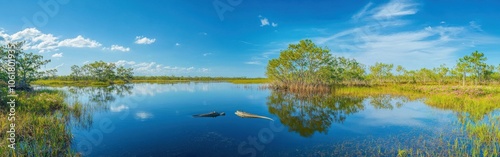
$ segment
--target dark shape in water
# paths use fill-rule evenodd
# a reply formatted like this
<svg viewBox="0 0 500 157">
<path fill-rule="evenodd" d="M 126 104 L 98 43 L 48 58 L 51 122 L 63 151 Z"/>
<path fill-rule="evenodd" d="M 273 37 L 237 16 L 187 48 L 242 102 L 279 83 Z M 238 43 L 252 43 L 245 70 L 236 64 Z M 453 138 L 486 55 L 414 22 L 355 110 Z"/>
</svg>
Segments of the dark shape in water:
<svg viewBox="0 0 500 157">
<path fill-rule="evenodd" d="M 225 114 L 224 112 L 220 112 L 220 113 L 213 111 L 213 112 L 202 114 L 193 115 L 193 117 L 212 117 L 214 118 L 220 116 L 224 116 Z"/>
<path fill-rule="evenodd" d="M 274 120 L 268 117 L 257 115 L 244 112 L 240 111 L 236 111 L 235 114 L 240 117 L 245 118 L 258 118 L 267 119 L 273 121 L 274 121 Z"/>
</svg>

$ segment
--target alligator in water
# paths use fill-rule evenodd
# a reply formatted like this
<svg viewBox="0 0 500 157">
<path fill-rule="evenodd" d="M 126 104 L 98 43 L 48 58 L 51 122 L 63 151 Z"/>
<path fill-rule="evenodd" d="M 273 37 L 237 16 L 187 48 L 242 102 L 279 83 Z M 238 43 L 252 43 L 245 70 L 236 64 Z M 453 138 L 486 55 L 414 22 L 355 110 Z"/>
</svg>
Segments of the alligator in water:
<svg viewBox="0 0 500 157">
<path fill-rule="evenodd" d="M 213 117 L 224 116 L 225 114 L 224 112 L 220 112 L 220 113 L 213 111 L 213 112 L 202 114 L 193 115 L 193 117 Z"/>
<path fill-rule="evenodd" d="M 273 121 L 274 121 L 274 120 L 268 117 L 257 115 L 244 112 L 240 111 L 236 111 L 235 114 L 240 117 L 245 118 L 258 118 L 267 119 Z"/>
</svg>

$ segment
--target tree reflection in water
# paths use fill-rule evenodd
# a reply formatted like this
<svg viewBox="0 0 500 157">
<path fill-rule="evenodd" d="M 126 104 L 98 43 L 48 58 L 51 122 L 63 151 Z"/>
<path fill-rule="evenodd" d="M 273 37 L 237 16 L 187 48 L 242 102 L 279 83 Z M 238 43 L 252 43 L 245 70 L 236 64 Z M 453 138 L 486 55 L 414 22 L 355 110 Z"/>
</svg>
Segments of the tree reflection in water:
<svg viewBox="0 0 500 157">
<path fill-rule="evenodd" d="M 70 87 L 68 91 L 70 96 L 68 99 L 74 107 L 80 108 L 78 112 L 74 112 L 72 117 L 73 117 L 72 125 L 84 129 L 88 129 L 92 126 L 93 120 L 92 116 L 94 112 L 103 111 L 109 111 L 110 104 L 115 101 L 117 96 L 122 97 L 132 94 L 133 85 L 129 85 L 116 85 L 105 87 Z"/>
<path fill-rule="evenodd" d="M 376 109 L 391 109 L 398 108 L 404 105 L 409 99 L 402 96 L 383 95 L 365 96 L 353 96 L 337 95 L 330 93 L 295 93 L 283 91 L 273 90 L 268 98 L 268 105 L 270 113 L 278 116 L 281 123 L 288 127 L 290 131 L 299 133 L 302 137 L 310 137 L 316 132 L 326 134 L 332 123 L 343 123 L 347 116 L 361 111 L 365 109 L 365 107 L 363 103 L 366 98 L 370 104 Z"/>
<path fill-rule="evenodd" d="M 270 96 L 268 98 L 269 113 L 276 115 L 280 118 L 281 123 L 289 127 L 289 131 L 297 132 L 304 137 L 310 137 L 316 132 L 322 133 L 326 134 L 332 122 L 341 123 L 345 120 L 348 115 L 358 112 L 364 109 L 363 102 L 364 98 L 354 97 L 338 96 L 326 94 L 310 93 L 292 93 L 281 91 L 272 91 Z"/>
</svg>

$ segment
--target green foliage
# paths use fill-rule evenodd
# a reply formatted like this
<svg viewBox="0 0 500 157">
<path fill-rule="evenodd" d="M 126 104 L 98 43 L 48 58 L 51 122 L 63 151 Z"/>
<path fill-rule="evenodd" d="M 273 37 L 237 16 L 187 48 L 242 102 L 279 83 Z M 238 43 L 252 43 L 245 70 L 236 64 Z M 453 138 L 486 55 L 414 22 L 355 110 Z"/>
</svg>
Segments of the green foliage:
<svg viewBox="0 0 500 157">
<path fill-rule="evenodd" d="M 0 76 L 1 80 L 7 82 L 8 78 L 7 72 L 14 73 L 16 84 L 16 88 L 25 90 L 30 89 L 30 83 L 35 80 L 39 79 L 43 77 L 47 77 L 54 76 L 57 71 L 56 69 L 50 69 L 44 71 L 40 70 L 44 65 L 48 64 L 51 60 L 44 60 L 43 56 L 25 52 L 21 49 L 24 43 L 25 42 L 17 42 L 17 43 L 4 46 L 0 47 Z M 8 67 L 9 63 L 15 63 L 15 68 Z M 13 52 L 15 53 L 9 53 L 9 51 Z"/>
<path fill-rule="evenodd" d="M 466 73 L 471 73 L 476 85 L 479 83 L 484 76 L 487 65 L 485 62 L 487 59 L 484 55 L 483 53 L 476 51 L 469 56 L 467 55 L 462 58 L 461 57 L 457 63 L 457 71 L 462 72 L 463 74 L 463 85 L 465 85 L 465 81 Z"/>
<path fill-rule="evenodd" d="M 15 122 L 16 136 L 16 149 L 13 151 L 7 147 L 8 141 L 4 140 L 0 140 L 0 156 L 79 156 L 71 148 L 71 143 L 72 137 L 70 128 L 68 122 L 70 121 L 69 116 L 72 112 L 81 112 L 74 109 L 70 109 L 64 101 L 64 95 L 62 92 L 49 90 L 38 90 L 28 92 L 24 91 L 18 92 L 19 96 L 17 97 Z M 6 139 L 9 134 L 2 134 L 7 131 L 9 123 L 0 123 L 0 139 Z M 7 116 L 6 112 L 0 112 L 0 119 L 7 119 Z M 0 106 L 0 110 L 5 110 L 4 106 Z"/>
<path fill-rule="evenodd" d="M 391 79 L 393 76 L 392 72 L 391 72 L 394 66 L 392 65 L 394 64 L 386 64 L 377 62 L 376 64 L 370 67 L 370 73 L 369 77 L 374 80 L 378 82 L 378 84 L 382 84 L 383 82 L 387 82 L 387 80 Z"/>
<path fill-rule="evenodd" d="M 290 44 L 286 50 L 281 51 L 279 58 L 270 60 L 268 63 L 266 74 L 276 88 L 300 89 L 326 87 L 334 85 L 341 84 L 342 82 L 355 80 L 357 82 L 363 80 L 364 71 L 364 67 L 353 59 L 349 59 L 342 57 L 332 57 L 328 49 L 317 46 L 310 40 L 302 40 L 297 44 Z"/>
<path fill-rule="evenodd" d="M 130 82 L 133 76 L 133 69 L 131 68 L 125 68 L 121 66 L 117 68 L 115 64 L 113 63 L 108 63 L 101 61 L 97 61 L 92 63 L 86 64 L 84 66 L 80 67 L 76 65 L 71 66 L 72 73 L 70 74 L 70 78 L 76 81 L 81 80 L 93 80 L 101 82 L 112 82 L 116 79 L 122 80 L 122 81 L 126 82 Z"/>
<path fill-rule="evenodd" d="M 296 44 L 290 44 L 288 49 L 282 51 L 279 58 L 270 60 L 268 64 L 266 74 L 270 79 L 275 81 L 280 84 L 289 84 L 291 83 L 304 85 L 313 84 L 327 84 L 331 79 L 336 80 L 334 75 L 329 75 L 336 70 L 328 67 L 335 63 L 330 62 L 331 55 L 329 54 L 329 50 L 317 46 L 310 40 L 303 40 Z"/>
</svg>

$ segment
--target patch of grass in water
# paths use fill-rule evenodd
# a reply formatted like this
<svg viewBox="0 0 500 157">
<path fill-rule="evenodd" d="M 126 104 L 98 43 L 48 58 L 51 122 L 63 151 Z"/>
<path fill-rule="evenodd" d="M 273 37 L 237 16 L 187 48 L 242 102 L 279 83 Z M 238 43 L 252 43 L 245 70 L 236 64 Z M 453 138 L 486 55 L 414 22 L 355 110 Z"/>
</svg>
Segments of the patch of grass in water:
<svg viewBox="0 0 500 157">
<path fill-rule="evenodd" d="M 73 112 L 82 112 L 77 108 L 69 108 L 67 104 L 64 101 L 64 95 L 62 92 L 51 90 L 39 90 L 41 91 L 25 92 L 20 92 L 16 104 L 15 126 L 16 132 L 16 147 L 15 152 L 6 146 L 11 142 L 5 140 L 8 135 L 4 134 L 9 128 L 10 123 L 1 123 L 0 132 L 0 140 L 0 156 L 78 156 L 80 155 L 71 150 L 71 141 L 72 137 L 70 129 L 67 123 L 69 120 L 69 115 Z M 3 112 L 0 115 L 0 119 L 7 120 L 8 115 Z M 6 110 L 7 106 L 0 105 L 0 110 Z"/>
</svg>

